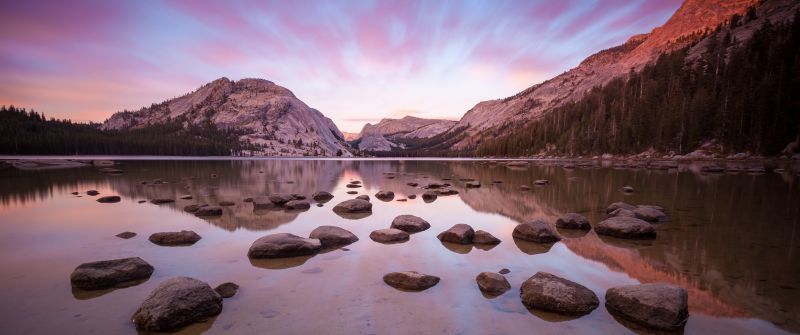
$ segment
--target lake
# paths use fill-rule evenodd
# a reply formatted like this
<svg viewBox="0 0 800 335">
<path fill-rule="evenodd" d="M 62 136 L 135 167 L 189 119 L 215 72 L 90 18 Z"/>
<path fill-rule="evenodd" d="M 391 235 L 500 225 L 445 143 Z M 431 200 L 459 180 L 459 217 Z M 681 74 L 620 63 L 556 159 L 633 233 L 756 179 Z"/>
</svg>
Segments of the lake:
<svg viewBox="0 0 800 335">
<path fill-rule="evenodd" d="M 143 300 L 163 279 L 186 275 L 215 285 L 231 281 L 242 286 L 217 317 L 185 328 L 179 334 L 250 334 L 255 333 L 330 334 L 513 334 L 522 333 L 561 334 L 632 333 L 612 316 L 603 305 L 605 291 L 612 286 L 666 281 L 688 290 L 690 315 L 685 334 L 800 334 L 800 177 L 791 173 L 775 173 L 770 165 L 764 174 L 706 174 L 688 163 L 666 171 L 597 163 L 569 170 L 553 162 L 535 162 L 519 167 L 478 160 L 122 160 L 115 166 L 125 172 L 110 176 L 93 167 L 36 171 L 0 168 L 0 289 L 2 328 L 5 334 L 92 333 L 121 334 L 137 332 L 130 319 Z M 512 229 L 523 220 L 542 219 L 551 224 L 565 212 L 583 213 L 594 224 L 606 218 L 605 207 L 616 201 L 663 206 L 671 220 L 657 226 L 656 240 L 634 242 L 599 236 L 593 232 L 557 231 L 564 239 L 546 246 L 512 239 Z M 519 295 L 520 284 L 538 271 L 549 272 L 587 286 L 600 297 L 600 306 L 587 316 L 572 318 L 524 308 Z M 257 238 L 277 232 L 306 236 L 319 225 L 335 225 L 354 232 L 361 240 L 346 247 L 307 257 L 273 260 L 250 260 L 247 250 Z M 129 288 L 85 292 L 71 287 L 69 274 L 82 262 L 139 256 L 156 268 L 149 280 Z M 320 190 L 334 194 L 332 201 L 305 211 L 256 210 L 244 198 L 273 193 L 298 193 L 308 197 Z M 411 235 L 409 242 L 386 245 L 370 240 L 370 231 L 388 227 L 394 217 L 410 213 L 431 222 L 431 229 Z M 489 232 L 503 241 L 495 247 L 482 247 L 442 244 L 435 236 L 458 222 Z M 441 277 L 439 284 L 422 292 L 398 291 L 381 280 L 387 272 L 413 270 Z M 496 298 L 483 296 L 474 279 L 479 272 L 505 269 L 512 289 Z M 373 214 L 359 219 L 341 217 L 331 210 L 336 203 L 356 197 L 348 190 L 372 196 Z M 162 247 L 147 241 L 150 233 L 193 229 L 203 238 L 191 247 Z M 420 198 L 396 201 L 425 191 L 420 186 L 433 182 L 450 183 L 459 193 L 427 203 Z M 220 217 L 200 218 L 182 210 L 190 204 L 217 204 L 221 201 L 234 201 Z M 86 190 L 123 197 L 120 203 L 100 204 Z M 373 196 L 380 190 L 395 191 L 394 201 L 380 201 Z M 157 198 L 177 199 L 173 204 L 157 205 L 142 201 Z M 466 188 L 464 179 L 479 180 L 481 188 Z M 125 230 L 139 235 L 126 240 L 114 236 Z M 365 187 L 352 189 L 345 186 L 356 179 Z M 533 186 L 538 179 L 549 179 L 549 185 Z M 630 185 L 636 190 L 628 195 L 620 189 Z"/>
</svg>

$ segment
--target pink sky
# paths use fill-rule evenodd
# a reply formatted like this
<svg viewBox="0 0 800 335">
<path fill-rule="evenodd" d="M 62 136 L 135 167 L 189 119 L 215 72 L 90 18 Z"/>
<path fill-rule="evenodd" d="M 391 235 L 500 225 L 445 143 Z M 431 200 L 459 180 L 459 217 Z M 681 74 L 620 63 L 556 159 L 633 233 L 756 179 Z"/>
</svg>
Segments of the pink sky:
<svg viewBox="0 0 800 335">
<path fill-rule="evenodd" d="M 364 123 L 386 117 L 419 116 L 457 119 L 479 101 L 506 97 L 577 65 L 581 60 L 595 52 L 624 42 L 630 35 L 646 32 L 664 23 L 680 4 L 678 0 L 528 1 L 81 1 L 25 1 L 0 2 L 0 72 L 0 104 L 33 108 L 49 116 L 84 121 L 102 121 L 115 112 L 125 109 L 134 110 L 192 91 L 203 84 L 224 76 L 234 80 L 251 77 L 268 79 L 293 91 L 300 99 L 334 120 L 342 131 L 358 132 Z"/>
</svg>

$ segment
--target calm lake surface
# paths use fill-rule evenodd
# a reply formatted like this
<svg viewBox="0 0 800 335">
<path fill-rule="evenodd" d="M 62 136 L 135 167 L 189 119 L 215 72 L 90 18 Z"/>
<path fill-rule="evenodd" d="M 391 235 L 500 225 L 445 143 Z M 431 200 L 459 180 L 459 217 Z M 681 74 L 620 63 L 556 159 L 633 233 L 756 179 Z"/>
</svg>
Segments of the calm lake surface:
<svg viewBox="0 0 800 335">
<path fill-rule="evenodd" d="M 242 286 L 236 296 L 225 300 L 221 315 L 183 330 L 181 334 L 324 334 L 376 333 L 381 334 L 562 334 L 632 333 L 616 321 L 603 306 L 605 290 L 613 286 L 666 281 L 688 289 L 690 313 L 685 334 L 780 334 L 800 332 L 800 177 L 768 171 L 764 174 L 701 174 L 686 166 L 667 171 L 597 167 L 569 170 L 551 163 L 535 163 L 528 167 L 509 167 L 484 161 L 382 160 L 164 160 L 118 161 L 122 175 L 106 175 L 94 167 L 39 171 L 0 170 L 0 332 L 4 334 L 136 334 L 130 317 L 149 293 L 162 281 L 173 276 L 189 276 L 208 282 L 212 287 L 230 280 Z M 563 241 L 545 246 L 514 240 L 511 235 L 516 223 L 537 217 L 553 224 L 559 215 L 569 212 L 582 213 L 594 224 L 605 218 L 605 207 L 615 201 L 665 206 L 671 221 L 657 226 L 657 240 L 638 243 L 561 230 Z M 538 271 L 546 271 L 579 283 L 596 292 L 602 304 L 590 314 L 573 319 L 526 309 L 519 299 L 519 285 Z M 305 236 L 319 225 L 336 225 L 354 232 L 361 240 L 347 247 L 309 257 L 251 262 L 246 252 L 254 240 L 268 234 L 285 232 Z M 150 280 L 129 288 L 89 292 L 73 290 L 68 277 L 75 267 L 84 262 L 138 256 L 156 267 Z M 256 211 L 243 198 L 279 192 L 310 195 L 317 191 L 329 191 L 336 197 L 325 205 L 300 212 Z M 369 240 L 370 231 L 389 227 L 394 216 L 411 213 L 429 221 L 433 228 L 413 235 L 407 243 L 385 245 Z M 442 244 L 435 235 L 459 222 L 498 236 L 504 242 L 490 249 Z M 382 283 L 385 272 L 413 270 L 441 277 L 441 283 L 423 292 L 401 292 Z M 331 211 L 336 203 L 356 196 L 345 193 L 352 190 L 372 196 L 373 213 L 362 219 L 346 219 Z M 476 274 L 508 268 L 512 290 L 496 298 L 487 298 L 477 289 Z M 189 247 L 160 247 L 146 240 L 151 233 L 194 229 L 203 239 Z M 395 200 L 425 191 L 405 183 L 447 182 L 461 193 L 426 203 L 421 199 Z M 182 210 L 186 204 L 216 204 L 222 201 L 236 202 L 217 218 L 199 218 Z M 84 193 L 92 188 L 104 195 L 121 195 L 120 203 L 102 204 Z M 373 197 L 378 190 L 394 190 L 395 201 L 385 202 Z M 157 205 L 137 202 L 157 198 L 176 198 L 175 204 Z M 475 178 L 484 186 L 467 189 L 462 178 Z M 128 241 L 113 236 L 126 230 L 138 233 Z M 363 181 L 364 188 L 351 189 L 344 187 L 351 180 Z M 628 184 L 637 190 L 628 196 L 619 190 Z M 548 186 L 532 186 L 536 179 L 549 179 Z M 520 185 L 531 185 L 531 191 L 520 191 Z M 182 195 L 193 195 L 193 200 L 179 200 Z M 154 186 L 155 178 L 168 182 Z"/>
</svg>

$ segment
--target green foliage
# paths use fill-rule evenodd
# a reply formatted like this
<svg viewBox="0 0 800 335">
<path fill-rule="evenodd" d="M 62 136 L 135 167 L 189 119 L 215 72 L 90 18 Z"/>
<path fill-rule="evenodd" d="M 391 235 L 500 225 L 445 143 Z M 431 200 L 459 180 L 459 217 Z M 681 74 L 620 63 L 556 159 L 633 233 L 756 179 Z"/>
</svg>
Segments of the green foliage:
<svg viewBox="0 0 800 335">
<path fill-rule="evenodd" d="M 729 150 L 771 155 L 779 154 L 786 144 L 796 139 L 800 128 L 800 17 L 796 14 L 793 22 L 776 26 L 768 22 L 758 29 L 749 40 L 739 44 L 731 37 L 727 28 L 719 28 L 708 37 L 706 51 L 697 58 L 688 58 L 690 46 L 664 55 L 637 73 L 611 81 L 602 87 L 595 88 L 580 100 L 552 110 L 543 117 L 521 126 L 509 126 L 485 137 L 477 150 L 478 155 L 524 156 L 544 152 L 562 155 L 585 155 L 603 153 L 637 153 L 652 148 L 665 152 L 672 151 L 683 153 L 693 150 L 706 140 L 717 139 Z M 747 14 L 749 20 L 756 14 Z"/>
<path fill-rule="evenodd" d="M 172 122 L 124 131 L 104 131 L 99 129 L 99 124 L 88 124 L 74 123 L 68 120 L 47 119 L 41 114 L 12 106 L 8 107 L 3 106 L 0 110 L 0 154 L 21 155 L 37 154 L 48 155 L 98 154 L 103 155 L 182 155 L 210 156 L 217 155 L 225 156 L 239 154 L 244 147 L 238 138 L 239 134 L 233 131 L 221 130 L 209 123 L 198 126 L 192 126 L 184 128 L 182 120 L 173 120 Z"/>
</svg>

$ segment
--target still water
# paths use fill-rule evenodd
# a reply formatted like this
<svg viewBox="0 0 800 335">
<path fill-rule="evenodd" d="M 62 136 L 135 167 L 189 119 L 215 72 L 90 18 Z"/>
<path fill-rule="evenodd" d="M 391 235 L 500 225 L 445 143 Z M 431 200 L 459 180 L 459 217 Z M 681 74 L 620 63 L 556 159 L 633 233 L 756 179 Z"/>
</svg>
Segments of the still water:
<svg viewBox="0 0 800 335">
<path fill-rule="evenodd" d="M 2 334 L 136 334 L 130 318 L 141 302 L 161 281 L 174 276 L 189 276 L 208 282 L 212 287 L 231 280 L 242 286 L 236 296 L 225 300 L 221 315 L 184 329 L 180 334 L 276 334 L 409 334 L 632 333 L 603 307 L 605 290 L 613 286 L 666 281 L 688 289 L 690 313 L 685 334 L 780 334 L 800 332 L 800 177 L 784 173 L 706 175 L 684 168 L 663 171 L 601 167 L 566 169 L 551 163 L 535 163 L 528 167 L 509 167 L 485 161 L 345 160 L 304 160 L 118 161 L 122 175 L 107 175 L 92 167 L 42 171 L 0 170 L 0 325 Z M 549 247 L 513 240 L 511 231 L 519 221 L 536 218 L 552 223 L 564 212 L 582 213 L 594 224 L 604 219 L 606 205 L 616 201 L 664 206 L 671 221 L 657 226 L 658 239 L 648 243 L 630 243 L 586 233 L 559 231 L 565 239 Z M 602 304 L 590 314 L 576 319 L 525 309 L 519 298 L 520 284 L 538 271 L 546 271 L 579 283 L 596 292 Z M 268 234 L 286 232 L 304 236 L 319 225 L 336 225 L 355 233 L 361 240 L 347 247 L 309 257 L 270 261 L 250 261 L 246 253 L 253 240 Z M 156 267 L 150 280 L 129 288 L 91 292 L 73 291 L 68 277 L 75 267 L 83 262 L 138 256 Z M 334 200 L 303 212 L 255 211 L 243 198 L 278 192 L 310 195 L 318 190 L 332 192 Z M 388 227 L 394 216 L 414 214 L 430 222 L 433 228 L 413 235 L 407 243 L 385 245 L 369 240 L 370 231 Z M 457 222 L 488 231 L 504 242 L 492 248 L 444 246 L 435 236 Z M 439 284 L 423 292 L 401 292 L 382 283 L 385 272 L 412 270 L 442 277 Z M 508 268 L 512 290 L 496 298 L 487 298 L 477 289 L 476 274 Z M 357 196 L 345 193 L 354 190 L 372 196 L 373 213 L 361 219 L 342 218 L 331 210 L 336 203 Z M 194 229 L 203 239 L 189 247 L 160 247 L 146 240 L 151 233 Z M 448 182 L 460 193 L 425 204 L 421 198 L 395 201 L 425 190 L 406 183 Z M 205 203 L 215 205 L 222 201 L 236 202 L 217 218 L 199 218 L 183 211 L 185 205 Z M 92 188 L 102 195 L 121 195 L 121 203 L 102 204 L 84 193 Z M 384 203 L 373 196 L 378 190 L 394 190 L 396 200 Z M 158 205 L 138 202 L 155 198 L 176 198 L 175 204 Z M 465 177 L 481 181 L 482 188 L 465 188 Z M 113 235 L 127 230 L 139 235 L 127 241 Z M 351 189 L 344 187 L 351 180 L 363 181 L 364 188 Z M 627 184 L 637 190 L 628 196 L 619 190 Z M 536 179 L 549 179 L 548 186 L 532 186 Z M 520 185 L 531 185 L 530 191 L 520 190 Z M 153 185 L 155 179 L 165 180 L 165 184 Z M 178 199 L 192 194 L 193 200 Z"/>
</svg>

